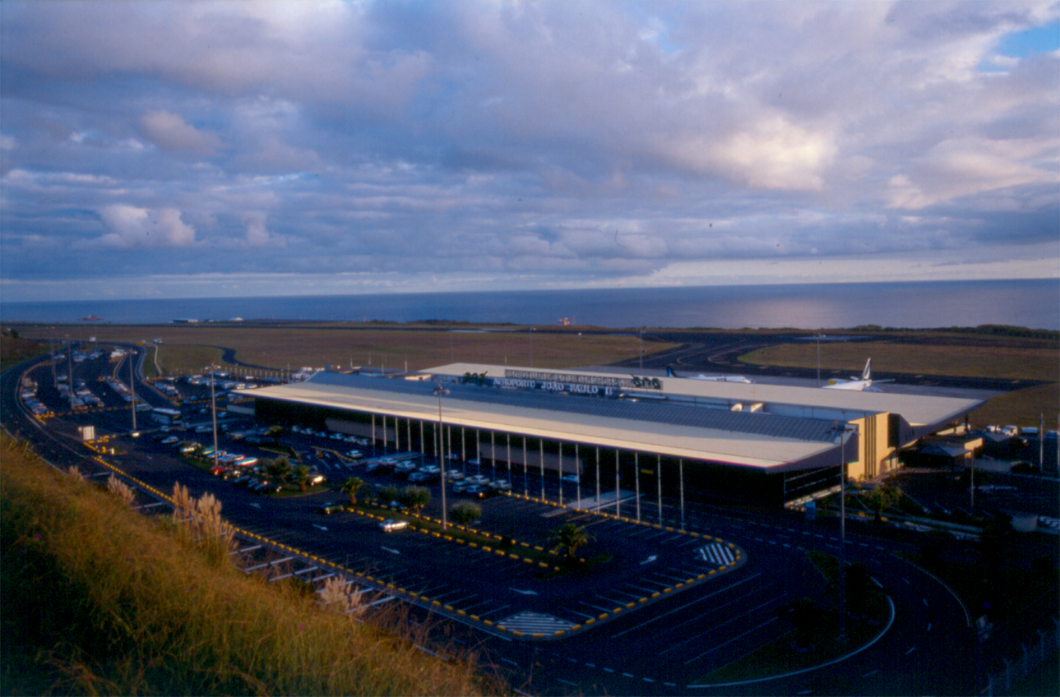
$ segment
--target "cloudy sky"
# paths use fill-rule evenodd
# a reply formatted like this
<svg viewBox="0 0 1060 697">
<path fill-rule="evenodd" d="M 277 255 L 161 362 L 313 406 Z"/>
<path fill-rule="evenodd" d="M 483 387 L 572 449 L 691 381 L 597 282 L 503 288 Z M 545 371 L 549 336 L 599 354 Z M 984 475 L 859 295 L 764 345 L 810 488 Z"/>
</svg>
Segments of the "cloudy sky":
<svg viewBox="0 0 1060 697">
<path fill-rule="evenodd" d="M 152 2 L 0 3 L 0 286 L 3 300 L 282 295 L 335 293 L 986 278 L 1060 278 L 1060 5 L 1008 2 L 542 2 Z"/>
</svg>

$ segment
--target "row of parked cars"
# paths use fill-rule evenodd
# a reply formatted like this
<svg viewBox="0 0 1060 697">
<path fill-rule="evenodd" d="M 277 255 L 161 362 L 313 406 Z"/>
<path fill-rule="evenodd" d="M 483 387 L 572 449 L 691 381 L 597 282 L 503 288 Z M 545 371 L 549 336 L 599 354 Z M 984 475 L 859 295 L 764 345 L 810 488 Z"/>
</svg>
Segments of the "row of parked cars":
<svg viewBox="0 0 1060 697">
<path fill-rule="evenodd" d="M 285 482 L 270 476 L 263 465 L 250 466 L 228 465 L 219 464 L 211 469 L 211 473 L 233 483 L 236 487 L 245 487 L 250 491 L 261 494 L 272 493 L 277 493 L 283 490 Z M 327 478 L 319 472 L 311 469 L 307 481 L 307 486 L 312 487 L 327 484 Z"/>
</svg>

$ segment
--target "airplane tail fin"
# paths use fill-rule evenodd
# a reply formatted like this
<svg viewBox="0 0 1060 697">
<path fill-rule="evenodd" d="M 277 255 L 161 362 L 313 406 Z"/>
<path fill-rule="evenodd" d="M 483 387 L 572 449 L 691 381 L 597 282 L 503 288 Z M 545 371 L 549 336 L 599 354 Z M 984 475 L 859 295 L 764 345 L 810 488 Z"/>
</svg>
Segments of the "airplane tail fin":
<svg viewBox="0 0 1060 697">
<path fill-rule="evenodd" d="M 867 361 L 865 367 L 861 376 L 861 379 L 866 381 L 871 380 L 871 356 Z"/>
<path fill-rule="evenodd" d="M 671 366 L 667 366 L 667 370 L 666 368 L 667 373 L 667 377 L 677 377 L 673 370 Z"/>
</svg>

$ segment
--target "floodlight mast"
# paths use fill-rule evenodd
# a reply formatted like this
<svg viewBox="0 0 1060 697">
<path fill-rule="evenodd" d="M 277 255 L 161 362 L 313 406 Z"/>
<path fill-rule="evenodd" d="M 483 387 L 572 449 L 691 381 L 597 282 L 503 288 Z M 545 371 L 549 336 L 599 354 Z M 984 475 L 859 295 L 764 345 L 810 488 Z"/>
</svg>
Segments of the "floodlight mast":
<svg viewBox="0 0 1060 697">
<path fill-rule="evenodd" d="M 852 427 L 848 424 L 840 424 L 836 420 L 834 428 L 839 437 L 840 471 L 840 536 L 841 540 L 840 549 L 839 580 L 840 610 L 840 622 L 839 641 L 844 643 L 847 639 L 846 630 L 846 598 L 845 577 L 846 555 L 845 525 L 846 519 L 845 500 L 846 466 L 845 448 L 850 436 L 856 432 L 856 427 Z"/>
<path fill-rule="evenodd" d="M 439 457 L 441 481 L 442 525 L 443 531 L 447 530 L 446 487 L 445 456 L 442 451 L 443 443 L 442 428 L 443 430 L 442 403 L 442 396 L 451 393 L 448 389 L 443 388 L 439 381 L 436 388 L 432 393 L 438 397 L 438 419 L 437 440 L 438 446 L 436 451 Z"/>
<path fill-rule="evenodd" d="M 209 367 L 210 376 L 211 396 L 212 429 L 213 431 L 213 461 L 215 469 L 218 465 L 218 444 L 217 425 L 216 402 L 215 393 L 216 365 L 212 363 Z"/>
</svg>

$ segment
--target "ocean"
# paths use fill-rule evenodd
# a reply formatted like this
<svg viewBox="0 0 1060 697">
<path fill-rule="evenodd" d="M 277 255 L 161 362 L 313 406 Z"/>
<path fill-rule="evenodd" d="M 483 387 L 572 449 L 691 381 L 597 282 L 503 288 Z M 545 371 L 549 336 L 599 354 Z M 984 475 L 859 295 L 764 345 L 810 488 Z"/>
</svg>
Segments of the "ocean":
<svg viewBox="0 0 1060 697">
<path fill-rule="evenodd" d="M 414 322 L 420 320 L 555 326 L 565 317 L 573 324 L 617 328 L 786 328 L 809 329 L 848 328 L 866 325 L 902 328 L 973 327 L 989 323 L 1060 331 L 1060 280 L 1028 280 L 690 287 L 324 296 L 116 300 L 0 303 L 0 322 L 78 322 L 89 316 L 115 324 L 158 324 L 180 319 L 219 321 L 234 319 L 323 320 Z"/>
</svg>

